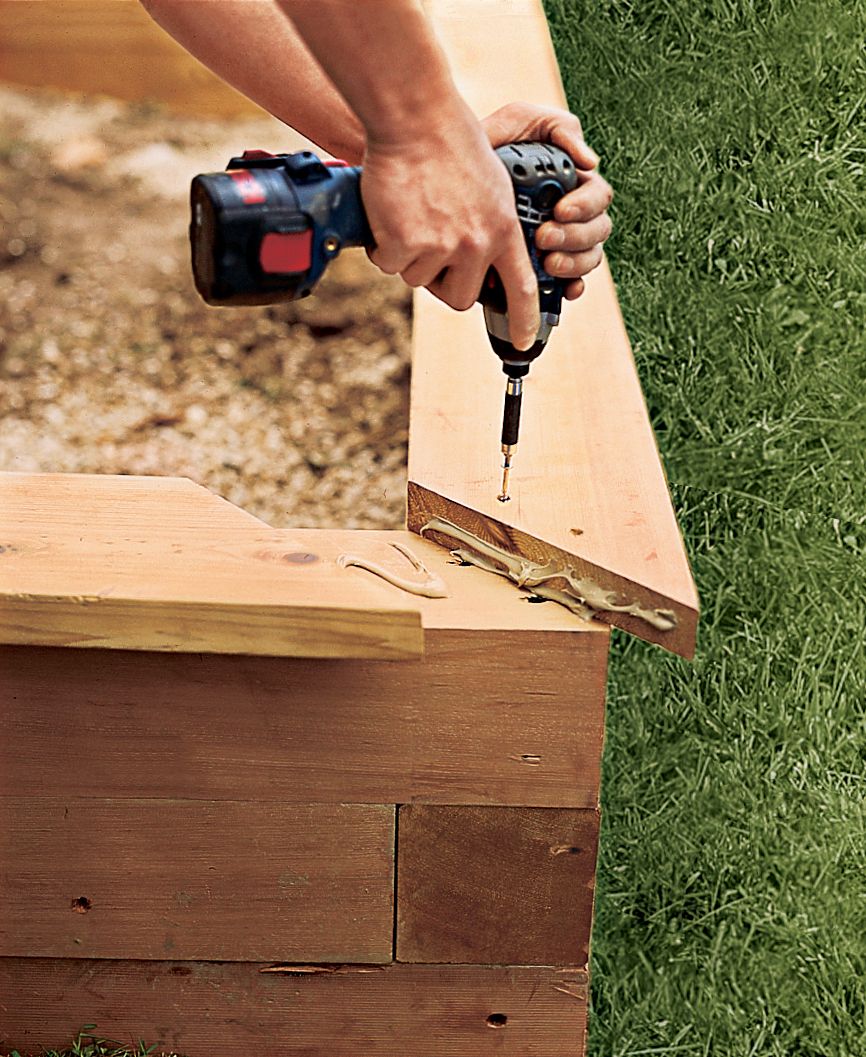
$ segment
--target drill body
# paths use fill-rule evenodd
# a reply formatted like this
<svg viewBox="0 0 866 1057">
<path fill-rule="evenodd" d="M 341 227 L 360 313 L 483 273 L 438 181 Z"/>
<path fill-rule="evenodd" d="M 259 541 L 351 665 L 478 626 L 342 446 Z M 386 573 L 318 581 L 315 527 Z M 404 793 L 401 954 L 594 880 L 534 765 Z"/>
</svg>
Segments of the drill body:
<svg viewBox="0 0 866 1057">
<path fill-rule="evenodd" d="M 295 300 L 309 295 L 333 258 L 344 248 L 355 246 L 372 247 L 374 243 L 361 198 L 362 169 L 339 162 L 323 162 L 311 151 L 275 155 L 262 151 L 249 151 L 231 160 L 225 172 L 196 176 L 192 183 L 190 236 L 195 284 L 202 298 L 210 305 L 260 305 Z M 553 145 L 530 142 L 505 145 L 496 151 L 512 178 L 517 212 L 538 284 L 541 323 L 538 335 L 530 350 L 520 352 L 511 345 L 505 290 L 495 269 L 488 272 L 478 298 L 482 305 L 491 346 L 501 361 L 507 380 L 502 438 L 505 472 L 500 500 L 507 500 L 507 478 L 518 437 L 523 380 L 533 360 L 541 354 L 560 315 L 565 282 L 546 273 L 534 240 L 538 226 L 552 217 L 554 207 L 562 196 L 577 186 L 578 175 L 568 154 Z"/>
<path fill-rule="evenodd" d="M 192 182 L 190 235 L 193 273 L 197 290 L 207 303 L 216 306 L 261 305 L 290 301 L 309 296 L 330 262 L 343 248 L 369 246 L 374 243 L 361 200 L 359 184 L 362 169 L 339 162 L 322 162 L 312 151 L 273 155 L 256 149 L 230 160 L 225 172 L 196 176 Z"/>
</svg>

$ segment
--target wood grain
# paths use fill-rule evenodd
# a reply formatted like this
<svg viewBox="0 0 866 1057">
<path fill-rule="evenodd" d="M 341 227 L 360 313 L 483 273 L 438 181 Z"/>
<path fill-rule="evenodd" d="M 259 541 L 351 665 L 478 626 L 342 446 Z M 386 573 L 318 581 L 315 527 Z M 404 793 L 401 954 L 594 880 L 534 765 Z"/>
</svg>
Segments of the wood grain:
<svg viewBox="0 0 866 1057">
<path fill-rule="evenodd" d="M 270 529 L 201 488 L 163 484 L 151 477 L 130 486 L 124 478 L 112 477 L 97 490 L 99 498 L 79 506 L 75 489 L 60 478 L 1 474 L 0 479 L 0 642 L 8 643 L 320 657 L 372 657 L 398 659 L 419 655 L 424 650 L 420 614 L 406 593 L 392 593 L 375 580 L 349 576 L 335 564 L 342 543 L 325 532 L 301 539 L 291 532 Z M 112 494 L 123 495 L 124 503 L 114 504 Z"/>
<path fill-rule="evenodd" d="M 339 803 L 473 803 L 592 807 L 597 805 L 603 734 L 608 629 L 589 632 L 429 629 L 424 661 L 389 662 L 248 657 L 26 647 L 0 647 L 0 795 L 134 797 L 212 799 Z M 518 606 L 518 592 L 476 569 L 455 570 L 495 585 Z M 536 620 L 555 606 L 523 604 Z"/>
<path fill-rule="evenodd" d="M 83 1024 L 96 1022 L 98 1034 L 121 1041 L 146 1043 L 191 1057 L 236 1057 L 240 1054 L 265 1054 L 272 1057 L 481 1057 L 583 1057 L 586 1025 L 587 979 L 584 970 L 511 967 L 442 966 L 332 967 L 333 971 L 286 973 L 261 972 L 267 965 L 249 964 L 21 959 L 0 958 L 0 1041 L 23 1052 L 66 1045 Z"/>
<path fill-rule="evenodd" d="M 365 657 L 392 660 L 420 655 L 423 647 L 422 627 L 534 629 L 599 634 L 600 629 L 556 605 L 528 606 L 527 595 L 483 572 L 458 567 L 442 549 L 405 532 L 273 529 L 190 481 L 155 478 L 0 474 L 0 642 L 175 652 L 215 652 L 312 657 Z M 406 544 L 449 585 L 448 599 L 423 599 L 358 568 L 340 568 L 336 559 L 346 551 L 365 555 L 405 575 L 412 567 L 392 544 Z"/>
<path fill-rule="evenodd" d="M 388 962 L 392 960 L 394 807 L 373 805 L 269 804 L 242 802 L 5 797 L 0 802 L 0 955 L 162 959 L 276 960 Z"/>
<path fill-rule="evenodd" d="M 397 827 L 397 961 L 422 962 L 564 965 L 586 965 L 592 921 L 599 816 L 597 810 L 542 809 L 421 805 L 400 806 Z"/>
<path fill-rule="evenodd" d="M 137 0 L 0 0 L 0 79 L 18 85 L 69 89 L 87 93 L 111 95 L 123 100 L 160 102 L 178 111 L 216 117 L 263 116 L 262 110 L 203 66 L 152 21 Z"/>
<path fill-rule="evenodd" d="M 570 557 L 580 570 L 592 571 L 601 586 L 621 594 L 623 600 L 654 604 L 660 600 L 677 615 L 677 630 L 662 633 L 636 618 L 610 615 L 610 622 L 689 657 L 694 650 L 697 598 L 609 271 L 605 264 L 587 278 L 587 291 L 578 302 L 564 305 L 562 322 L 525 384 L 521 438 L 512 476 L 512 501 L 503 505 L 496 500 L 501 475 L 499 443 L 505 375 L 489 346 L 479 306 L 460 315 L 422 291 L 415 295 L 409 467 L 409 527 L 418 532 L 434 506 L 471 531 L 507 540 L 517 553 L 555 558 Z M 461 2 L 433 0 L 426 5 L 455 69 L 458 86 L 480 115 L 516 98 L 559 107 L 565 102 L 543 12 L 535 0 Z"/>
</svg>

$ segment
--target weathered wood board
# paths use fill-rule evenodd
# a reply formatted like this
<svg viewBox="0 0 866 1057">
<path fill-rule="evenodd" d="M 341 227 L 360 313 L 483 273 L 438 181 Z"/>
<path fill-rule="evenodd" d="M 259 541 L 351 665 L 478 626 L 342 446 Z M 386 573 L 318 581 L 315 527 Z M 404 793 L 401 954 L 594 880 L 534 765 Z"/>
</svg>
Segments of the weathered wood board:
<svg viewBox="0 0 866 1057">
<path fill-rule="evenodd" d="M 446 803 L 594 807 L 597 803 L 603 731 L 608 628 L 600 624 L 584 632 L 428 628 L 425 659 L 401 662 L 249 657 L 27 647 L 0 647 L 0 795 L 188 798 L 192 799 L 340 803 Z M 502 594 L 502 608 L 539 622 L 562 620 L 554 603 L 528 605 L 513 588 L 478 570 L 450 567 L 457 579 L 470 578 Z M 87 760 L 87 766 L 69 766 L 69 760 Z"/>
<path fill-rule="evenodd" d="M 607 613 L 602 618 L 688 657 L 694 649 L 698 602 L 609 270 L 605 264 L 586 278 L 586 293 L 578 302 L 564 305 L 562 321 L 525 385 L 521 439 L 515 460 L 509 504 L 497 502 L 502 467 L 499 447 L 504 381 L 499 361 L 491 351 L 479 307 L 459 315 L 422 290 L 415 296 L 409 466 L 409 527 L 418 532 L 433 515 L 443 515 L 481 538 L 545 565 L 550 560 L 610 591 L 616 604 L 631 603 L 673 611 L 676 628 L 662 631 L 632 614 Z M 516 99 L 554 106 L 566 105 L 543 11 L 535 0 L 456 2 L 432 0 L 426 4 L 453 65 L 459 89 L 480 116 Z"/>
<path fill-rule="evenodd" d="M 402 805 L 398 815 L 397 910 L 396 957 L 399 962 L 436 962 L 492 964 L 587 965 L 592 918 L 599 819 L 598 810 L 544 809 L 420 805 Z"/>
<path fill-rule="evenodd" d="M 271 972 L 262 964 L 61 960 L 0 958 L 0 995 L 16 997 L 0 1004 L 0 1041 L 23 1052 L 68 1044 L 70 1025 L 95 1024 L 101 1036 L 136 1043 L 139 1037 L 175 1053 L 224 1057 L 262 1053 L 270 1057 L 471 1057 L 575 1057 L 582 1053 L 586 1027 L 587 977 L 583 970 L 511 967 L 393 965 L 380 968 L 354 966 L 312 967 L 313 972 Z"/>
<path fill-rule="evenodd" d="M 228 960 L 297 960 L 387 963 L 392 960 L 394 812 L 393 805 L 340 805 L 12 796 L 0 798 L 0 956 Z"/>
</svg>

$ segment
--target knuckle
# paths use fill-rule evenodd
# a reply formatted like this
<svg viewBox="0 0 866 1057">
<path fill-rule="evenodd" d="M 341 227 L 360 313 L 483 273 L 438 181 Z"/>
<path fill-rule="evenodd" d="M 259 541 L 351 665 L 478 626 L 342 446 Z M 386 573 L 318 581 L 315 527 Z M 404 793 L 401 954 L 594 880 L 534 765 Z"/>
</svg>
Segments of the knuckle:
<svg viewBox="0 0 866 1057">
<path fill-rule="evenodd" d="M 534 275 L 530 274 L 521 276 L 518 283 L 518 291 L 520 295 L 525 298 L 529 298 L 538 293 L 538 285 Z"/>
<path fill-rule="evenodd" d="M 460 245 L 460 252 L 475 255 L 479 255 L 485 253 L 489 246 L 489 238 L 485 232 L 475 229 L 464 231 L 461 238 Z"/>
</svg>

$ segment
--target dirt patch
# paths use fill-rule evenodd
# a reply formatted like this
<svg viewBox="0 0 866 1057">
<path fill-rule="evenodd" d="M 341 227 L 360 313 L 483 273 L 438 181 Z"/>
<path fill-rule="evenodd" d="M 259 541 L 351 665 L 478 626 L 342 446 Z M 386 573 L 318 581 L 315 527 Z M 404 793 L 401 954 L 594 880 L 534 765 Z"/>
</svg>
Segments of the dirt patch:
<svg viewBox="0 0 866 1057">
<path fill-rule="evenodd" d="M 403 520 L 408 414 L 409 294 L 403 283 L 377 273 L 361 251 L 348 251 L 332 267 L 312 298 L 292 305 L 247 309 L 212 309 L 201 302 L 192 285 L 187 237 L 189 180 L 197 172 L 221 169 L 231 155 L 249 147 L 292 150 L 299 142 L 276 121 L 200 122 L 133 105 L 3 89 L 0 100 L 0 471 L 187 475 L 276 526 L 398 527 Z"/>
</svg>

